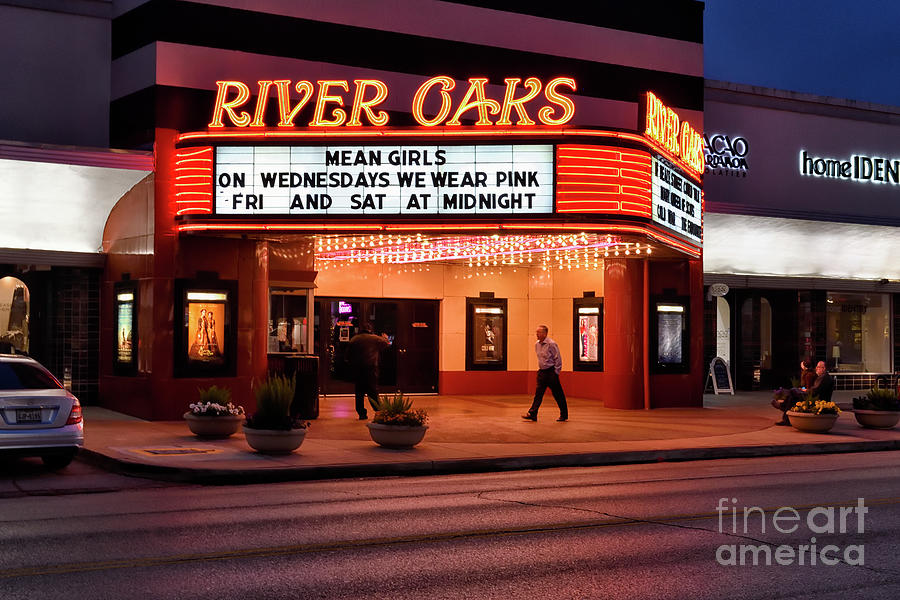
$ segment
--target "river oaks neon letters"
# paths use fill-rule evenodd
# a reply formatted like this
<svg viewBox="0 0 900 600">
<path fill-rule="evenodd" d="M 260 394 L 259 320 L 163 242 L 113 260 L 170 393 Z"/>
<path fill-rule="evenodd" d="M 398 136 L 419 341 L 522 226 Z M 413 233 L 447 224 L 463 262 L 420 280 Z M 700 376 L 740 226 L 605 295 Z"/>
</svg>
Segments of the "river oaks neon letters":
<svg viewBox="0 0 900 600">
<path fill-rule="evenodd" d="M 647 92 L 646 103 L 646 120 L 645 135 L 657 141 L 672 154 L 681 158 L 698 174 L 702 174 L 704 170 L 703 139 L 686 120 L 682 122 L 676 112 L 664 104 L 651 92 Z"/>
<path fill-rule="evenodd" d="M 217 93 L 210 128 L 226 127 L 226 120 L 234 127 L 266 127 L 266 112 L 271 93 L 274 88 L 278 110 L 278 127 L 294 127 L 299 112 L 310 103 L 314 107 L 313 115 L 308 125 L 314 127 L 358 127 L 363 125 L 386 126 L 389 121 L 389 113 L 378 108 L 388 97 L 388 86 L 383 81 L 373 79 L 317 80 L 315 86 L 311 81 L 261 80 L 257 82 L 257 95 L 252 115 L 244 109 L 251 96 L 250 87 L 242 81 L 217 81 Z M 414 94 L 411 111 L 417 122 L 424 126 L 460 126 L 462 118 L 473 118 L 477 126 L 536 125 L 535 119 L 545 125 L 562 125 L 573 119 L 575 108 L 574 102 L 562 90 L 576 91 L 576 82 L 570 77 L 557 77 L 544 84 L 536 77 L 505 79 L 505 91 L 502 100 L 490 98 L 485 89 L 488 78 L 468 78 L 468 88 L 459 102 L 455 104 L 450 92 L 456 88 L 456 81 L 448 76 L 436 76 L 425 81 Z M 438 112 L 430 118 L 424 114 L 425 102 L 439 100 Z M 293 105 L 290 95 L 292 91 L 300 95 Z M 350 104 L 349 114 L 345 107 L 345 101 Z M 528 107 L 534 101 L 538 106 Z M 546 102 L 540 103 L 539 96 Z"/>
</svg>

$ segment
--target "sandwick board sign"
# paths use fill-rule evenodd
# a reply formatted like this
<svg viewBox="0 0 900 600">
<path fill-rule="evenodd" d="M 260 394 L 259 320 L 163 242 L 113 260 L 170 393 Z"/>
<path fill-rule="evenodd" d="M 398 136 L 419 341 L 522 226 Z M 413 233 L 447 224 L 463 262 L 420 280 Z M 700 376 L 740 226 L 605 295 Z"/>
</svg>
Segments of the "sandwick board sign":
<svg viewBox="0 0 900 600">
<path fill-rule="evenodd" d="M 734 387 L 727 361 L 720 357 L 715 357 L 710 363 L 707 381 L 712 380 L 714 394 L 727 393 L 734 395 Z"/>
</svg>

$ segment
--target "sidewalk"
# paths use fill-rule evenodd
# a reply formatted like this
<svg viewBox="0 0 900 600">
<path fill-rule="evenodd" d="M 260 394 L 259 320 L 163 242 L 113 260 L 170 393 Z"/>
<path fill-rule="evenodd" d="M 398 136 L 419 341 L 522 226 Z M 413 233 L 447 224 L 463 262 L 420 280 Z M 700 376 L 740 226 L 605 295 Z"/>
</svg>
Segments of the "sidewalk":
<svg viewBox="0 0 900 600">
<path fill-rule="evenodd" d="M 583 466 L 668 461 L 900 449 L 900 429 L 874 430 L 859 428 L 851 411 L 842 413 L 829 434 L 810 434 L 773 424 L 780 414 L 770 406 L 771 392 L 745 392 L 730 396 L 705 395 L 704 408 L 627 411 L 602 408 L 596 401 L 569 399 L 570 421 L 558 424 L 556 404 L 549 396 L 544 401 L 538 422 L 523 421 L 520 416 L 530 404 L 529 396 L 417 396 L 414 406 L 428 409 L 431 425 L 422 444 L 410 450 L 389 450 L 372 443 L 364 422 L 356 420 L 352 397 L 330 396 L 320 401 L 320 417 L 314 421 L 301 448 L 287 456 L 261 456 L 250 449 L 241 433 L 225 440 L 202 440 L 193 436 L 183 421 L 147 422 L 96 407 L 85 407 L 85 447 L 79 456 L 108 470 L 141 477 L 208 484 L 236 484 L 355 477 L 465 473 L 566 466 Z M 836 392 L 834 400 L 844 407 L 860 392 Z"/>
</svg>

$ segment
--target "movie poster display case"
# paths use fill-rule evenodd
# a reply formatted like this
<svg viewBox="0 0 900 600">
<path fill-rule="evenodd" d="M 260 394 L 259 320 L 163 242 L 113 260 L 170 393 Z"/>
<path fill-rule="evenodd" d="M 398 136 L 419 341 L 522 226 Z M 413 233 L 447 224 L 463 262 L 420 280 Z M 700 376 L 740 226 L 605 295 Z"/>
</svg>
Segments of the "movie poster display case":
<svg viewBox="0 0 900 600">
<path fill-rule="evenodd" d="M 689 298 L 685 296 L 653 296 L 650 303 L 650 354 L 651 370 L 656 373 L 688 373 L 690 369 L 689 362 Z"/>
<path fill-rule="evenodd" d="M 137 374 L 138 334 L 138 317 L 139 295 L 137 283 L 129 280 L 115 283 L 114 288 L 115 301 L 114 306 L 114 316 L 116 327 L 113 354 L 113 370 L 116 375 L 131 376 Z"/>
<path fill-rule="evenodd" d="M 234 376 L 236 372 L 235 366 L 236 342 L 237 281 L 175 280 L 176 304 L 176 318 L 174 353 L 175 377 Z"/>
<path fill-rule="evenodd" d="M 479 297 L 480 298 L 467 298 L 466 355 L 466 370 L 498 370 L 502 371 L 507 369 L 507 299 L 503 299 Z"/>
<path fill-rule="evenodd" d="M 591 297 L 573 298 L 573 370 L 578 371 L 603 371 L 603 319 L 604 313 L 603 298 Z"/>
</svg>

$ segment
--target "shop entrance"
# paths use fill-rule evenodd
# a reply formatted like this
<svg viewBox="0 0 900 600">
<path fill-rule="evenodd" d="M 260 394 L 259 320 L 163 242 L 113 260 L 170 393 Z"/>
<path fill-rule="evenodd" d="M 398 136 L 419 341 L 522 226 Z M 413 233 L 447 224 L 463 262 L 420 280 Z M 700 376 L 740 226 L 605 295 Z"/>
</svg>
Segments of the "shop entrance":
<svg viewBox="0 0 900 600">
<path fill-rule="evenodd" d="M 438 330 L 439 300 L 377 299 L 336 297 L 317 297 L 315 303 L 314 326 L 315 352 L 320 358 L 320 388 L 323 394 L 353 394 L 352 374 L 346 357 L 350 339 L 359 332 L 363 323 L 370 322 L 376 334 L 386 333 L 392 344 L 380 354 L 379 392 L 436 393 L 438 389 Z"/>
</svg>

